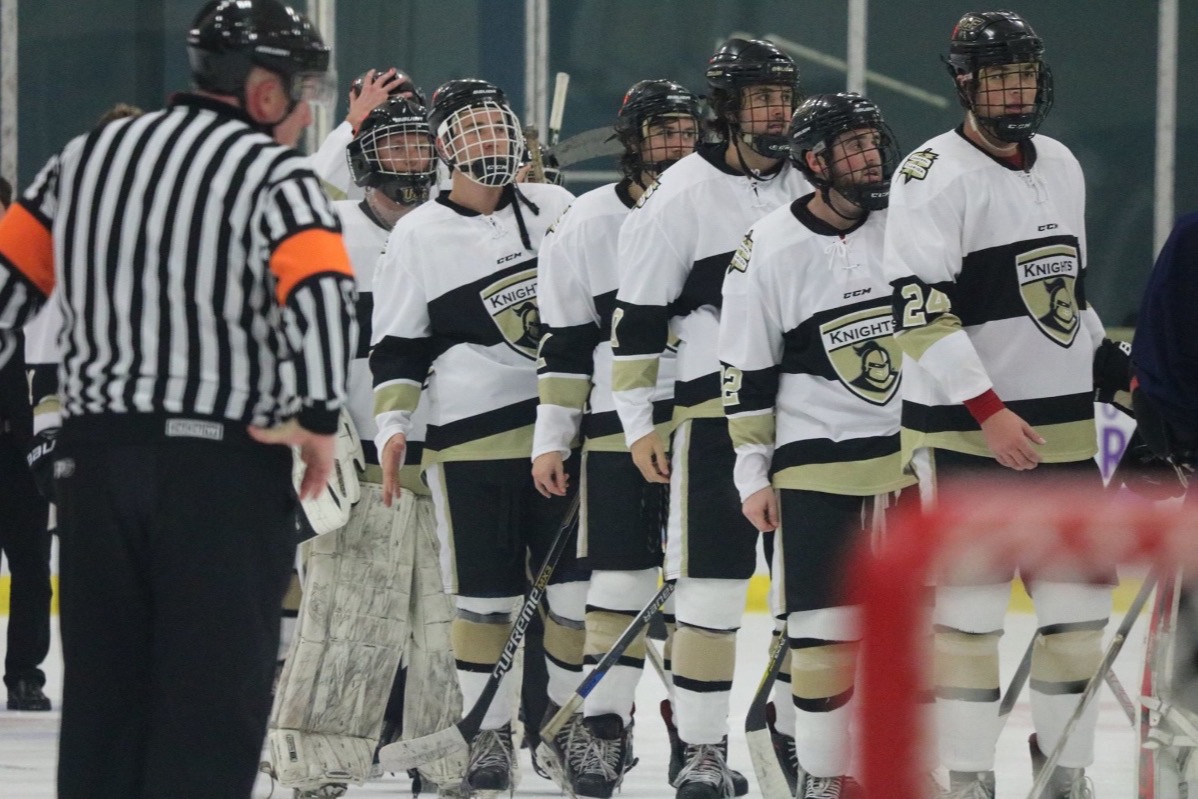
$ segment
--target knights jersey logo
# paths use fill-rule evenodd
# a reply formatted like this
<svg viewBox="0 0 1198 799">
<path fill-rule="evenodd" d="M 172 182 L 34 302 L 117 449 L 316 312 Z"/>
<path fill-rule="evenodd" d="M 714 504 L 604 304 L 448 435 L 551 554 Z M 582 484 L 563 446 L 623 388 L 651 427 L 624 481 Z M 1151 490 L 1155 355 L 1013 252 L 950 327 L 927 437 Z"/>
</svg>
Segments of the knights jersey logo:
<svg viewBox="0 0 1198 799">
<path fill-rule="evenodd" d="M 893 316 L 889 306 L 885 305 L 857 311 L 820 325 L 820 335 L 826 354 L 841 383 L 860 398 L 874 405 L 886 405 L 896 393 L 901 380 L 902 353 L 893 339 Z"/>
<path fill-rule="evenodd" d="M 907 158 L 900 169 L 900 174 L 904 177 L 904 182 L 908 183 L 912 180 L 924 180 L 939 155 L 929 149 L 913 153 Z"/>
<path fill-rule="evenodd" d="M 480 296 L 487 311 L 499 330 L 505 341 L 512 349 L 531 360 L 536 360 L 541 331 L 537 298 L 537 271 L 535 267 L 502 278 L 481 291 Z"/>
<path fill-rule="evenodd" d="M 1074 342 L 1079 325 L 1079 310 L 1075 292 L 1080 266 L 1077 248 L 1067 244 L 1053 244 L 1016 256 L 1015 265 L 1021 298 L 1031 317 L 1043 334 L 1061 346 L 1068 347 Z"/>
<path fill-rule="evenodd" d="M 729 273 L 733 270 L 743 272 L 747 271 L 753 247 L 752 230 L 744 238 L 732 257 L 727 271 Z"/>
</svg>

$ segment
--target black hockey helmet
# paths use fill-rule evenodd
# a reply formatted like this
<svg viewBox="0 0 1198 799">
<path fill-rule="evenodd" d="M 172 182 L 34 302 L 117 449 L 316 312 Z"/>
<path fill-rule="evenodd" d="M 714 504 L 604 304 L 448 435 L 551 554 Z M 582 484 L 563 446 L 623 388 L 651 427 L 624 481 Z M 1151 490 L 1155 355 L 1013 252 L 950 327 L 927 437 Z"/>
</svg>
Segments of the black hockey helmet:
<svg viewBox="0 0 1198 799">
<path fill-rule="evenodd" d="M 1001 141 L 1015 142 L 1028 139 L 1036 133 L 1053 104 L 1053 84 L 1051 70 L 1043 60 L 1044 44 L 1026 20 L 1017 13 L 1009 11 L 967 12 L 954 26 L 950 39 L 949 55 L 944 60 L 956 84 L 958 96 L 962 106 L 974 112 L 980 125 Z M 1034 109 L 1030 113 L 993 116 L 977 114 L 979 79 L 979 71 L 984 67 L 1035 63 L 1037 70 Z"/>
<path fill-rule="evenodd" d="M 788 117 L 799 101 L 799 70 L 794 60 L 769 41 L 732 38 L 727 41 L 710 57 L 705 74 L 710 92 L 709 96 L 718 131 L 727 139 L 739 134 L 753 150 L 766 157 L 785 158 L 788 150 L 788 141 L 786 135 L 748 135 L 740 132 L 739 114 L 743 88 L 755 85 L 773 85 L 790 87 L 792 91 L 791 105 L 786 111 Z"/>
<path fill-rule="evenodd" d="M 791 159 L 816 187 L 825 192 L 832 188 L 851 203 L 866 210 L 880 210 L 888 206 L 891 178 L 901 157 L 896 141 L 875 103 L 855 93 L 815 94 L 803 102 L 792 117 L 789 134 Z M 841 134 L 857 130 L 868 130 L 877 133 L 872 143 L 877 153 L 877 175 L 871 179 L 858 177 L 856 172 L 844 169 L 842 164 L 832 159 L 832 146 Z M 809 151 L 824 162 L 824 173 L 822 177 L 810 168 L 805 157 Z"/>
<path fill-rule="evenodd" d="M 399 68 L 392 67 L 373 70 L 376 77 L 394 69 L 400 82 L 387 93 L 392 97 L 401 96 L 413 100 L 422 107 L 427 105 L 427 100 L 423 90 L 416 86 L 411 76 Z M 351 84 L 350 91 L 355 98 L 361 93 L 364 83 L 366 72 L 355 79 Z"/>
<path fill-rule="evenodd" d="M 650 133 L 649 126 L 659 120 L 673 118 L 688 118 L 694 120 L 697 134 L 700 128 L 702 115 L 699 98 L 693 93 L 677 82 L 665 79 L 650 79 L 637 82 L 626 93 L 613 128 L 617 137 L 625 149 L 621 159 L 621 167 L 625 177 L 636 180 L 642 171 L 660 174 L 675 161 L 665 160 L 646 161 L 640 146 Z"/>
<path fill-rule="evenodd" d="M 456 168 L 477 182 L 489 186 L 503 186 L 514 182 L 525 151 L 523 134 L 519 121 L 503 91 L 492 83 L 476 79 L 454 79 L 443 84 L 433 93 L 429 115 L 429 123 L 441 156 L 451 168 Z M 486 152 L 479 144 L 470 143 L 462 135 L 462 123 L 481 112 L 498 112 L 498 118 L 481 125 L 471 125 L 474 134 L 490 141 L 506 140 L 507 145 Z"/>
<path fill-rule="evenodd" d="M 304 99 L 328 103 L 333 90 L 329 75 L 330 51 L 315 28 L 305 16 L 278 0 L 211 0 L 200 10 L 188 34 L 188 54 L 193 81 L 201 90 L 241 97 L 245 80 L 254 66 L 274 72 L 286 81 L 294 104 Z"/>
<path fill-rule="evenodd" d="M 347 147 L 347 158 L 351 175 L 356 186 L 375 188 L 393 201 L 406 205 L 415 205 L 427 201 L 434 178 L 437 162 L 431 133 L 424 107 L 402 96 L 393 96 L 372 110 L 363 120 L 356 135 Z"/>
</svg>

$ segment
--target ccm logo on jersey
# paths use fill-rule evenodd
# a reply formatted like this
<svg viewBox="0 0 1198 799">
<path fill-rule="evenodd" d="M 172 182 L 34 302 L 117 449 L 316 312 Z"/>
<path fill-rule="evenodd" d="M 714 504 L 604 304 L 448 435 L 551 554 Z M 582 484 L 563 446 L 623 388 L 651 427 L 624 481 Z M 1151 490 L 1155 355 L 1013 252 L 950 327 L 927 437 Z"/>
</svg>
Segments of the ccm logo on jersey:
<svg viewBox="0 0 1198 799">
<path fill-rule="evenodd" d="M 855 297 L 863 296 L 872 292 L 872 288 L 867 288 L 851 291 L 844 294 L 843 297 L 845 299 L 849 299 Z"/>
<path fill-rule="evenodd" d="M 521 257 L 525 253 L 521 252 L 517 252 L 504 256 L 496 260 L 497 265 L 501 265 L 517 259 Z"/>
<path fill-rule="evenodd" d="M 904 163 L 900 170 L 906 184 L 913 180 L 924 180 L 939 155 L 930 150 L 925 150 L 911 154 Z"/>
<path fill-rule="evenodd" d="M 1055 223 L 1049 223 L 1047 224 L 1038 226 L 1037 230 L 1040 232 L 1057 229 L 1059 226 Z"/>
</svg>

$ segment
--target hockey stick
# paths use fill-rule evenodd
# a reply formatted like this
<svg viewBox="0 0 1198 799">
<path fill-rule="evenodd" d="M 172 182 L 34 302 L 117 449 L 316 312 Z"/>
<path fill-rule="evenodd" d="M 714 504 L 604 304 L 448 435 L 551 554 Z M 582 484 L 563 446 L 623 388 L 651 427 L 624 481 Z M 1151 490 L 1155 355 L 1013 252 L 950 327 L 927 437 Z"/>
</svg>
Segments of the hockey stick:
<svg viewBox="0 0 1198 799">
<path fill-rule="evenodd" d="M 1137 719 L 1135 706 L 1129 695 L 1119 679 L 1115 674 L 1113 670 L 1109 670 L 1103 678 L 1106 684 L 1113 694 L 1128 720 L 1130 725 L 1134 728 L 1137 724 Z"/>
<path fill-rule="evenodd" d="M 770 734 L 767 715 L 768 699 L 788 650 L 786 630 L 782 629 L 771 646 L 767 668 L 761 680 L 746 717 L 745 728 L 747 743 L 758 782 L 759 794 L 766 799 L 792 799 L 795 790 L 789 784 L 777 757 Z"/>
<path fill-rule="evenodd" d="M 572 715 L 578 711 L 585 699 L 648 624 L 651 617 L 676 590 L 676 582 L 665 583 L 633 619 L 591 671 L 582 681 L 573 694 L 540 730 L 540 742 L 536 751 L 537 762 L 544 764 L 550 774 L 563 775 L 565 771 L 556 754 L 547 744 L 557 735 Z"/>
<path fill-rule="evenodd" d="M 657 649 L 650 639 L 646 639 L 646 657 L 666 689 L 667 695 L 672 696 L 672 684 L 665 668 L 663 656 Z"/>
<path fill-rule="evenodd" d="M 618 155 L 624 151 L 623 145 L 617 140 L 611 126 L 606 126 L 589 130 L 566 139 L 548 150 L 547 154 L 556 158 L 560 166 L 564 167 L 601 157 Z"/>
<path fill-rule="evenodd" d="M 1000 730 L 1006 721 L 1024 688 L 1029 677 L 1034 647 L 1040 636 L 1039 630 L 1033 635 L 1011 680 L 1006 691 L 1002 697 L 999 710 Z"/>
<path fill-rule="evenodd" d="M 569 74 L 565 72 L 557 72 L 555 78 L 555 88 L 552 100 L 545 145 L 549 148 L 555 147 L 560 136 L 564 114 L 564 109 L 570 78 Z"/>
<path fill-rule="evenodd" d="M 1082 715 L 1104 682 L 1104 676 L 1111 668 L 1134 624 L 1158 581 L 1159 571 L 1154 567 L 1149 573 L 1112 638 L 1094 675 L 1088 682 L 1056 745 L 1039 770 L 1029 795 L 1029 799 L 1039 799 L 1043 796 L 1067 742 L 1077 726 Z"/>
<path fill-rule="evenodd" d="M 529 590 L 499 658 L 480 695 L 467 715 L 455 725 L 420 738 L 398 741 L 382 748 L 378 752 L 380 764 L 387 770 L 402 772 L 436 759 L 467 750 L 481 728 L 481 724 L 498 690 L 502 678 L 512 667 L 521 641 L 531 618 L 535 614 L 558 562 L 570 541 L 577 524 L 580 499 L 580 492 L 576 491 L 534 583 Z"/>
</svg>

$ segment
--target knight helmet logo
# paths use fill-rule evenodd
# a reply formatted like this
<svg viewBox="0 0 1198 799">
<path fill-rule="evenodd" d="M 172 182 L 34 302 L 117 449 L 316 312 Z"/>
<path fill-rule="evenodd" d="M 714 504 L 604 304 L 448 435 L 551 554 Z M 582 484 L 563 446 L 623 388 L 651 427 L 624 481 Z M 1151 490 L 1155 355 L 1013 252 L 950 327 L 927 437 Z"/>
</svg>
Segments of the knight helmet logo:
<svg viewBox="0 0 1198 799">
<path fill-rule="evenodd" d="M 1076 282 L 1080 272 L 1078 252 L 1075 247 L 1065 244 L 1053 244 L 1016 256 L 1015 263 L 1021 297 L 1032 319 L 1043 334 L 1062 347 L 1071 347 L 1080 324 L 1078 302 L 1076 296 Z"/>
<path fill-rule="evenodd" d="M 502 278 L 481 291 L 480 296 L 486 309 L 502 335 L 504 340 L 512 349 L 531 360 L 536 360 L 541 328 L 537 303 L 537 273 L 535 267 Z"/>
<path fill-rule="evenodd" d="M 901 381 L 902 354 L 893 337 L 893 319 L 890 306 L 880 306 L 850 313 L 821 325 L 820 334 L 827 356 L 841 383 L 860 398 L 875 405 L 885 405 L 894 397 Z"/>
</svg>

